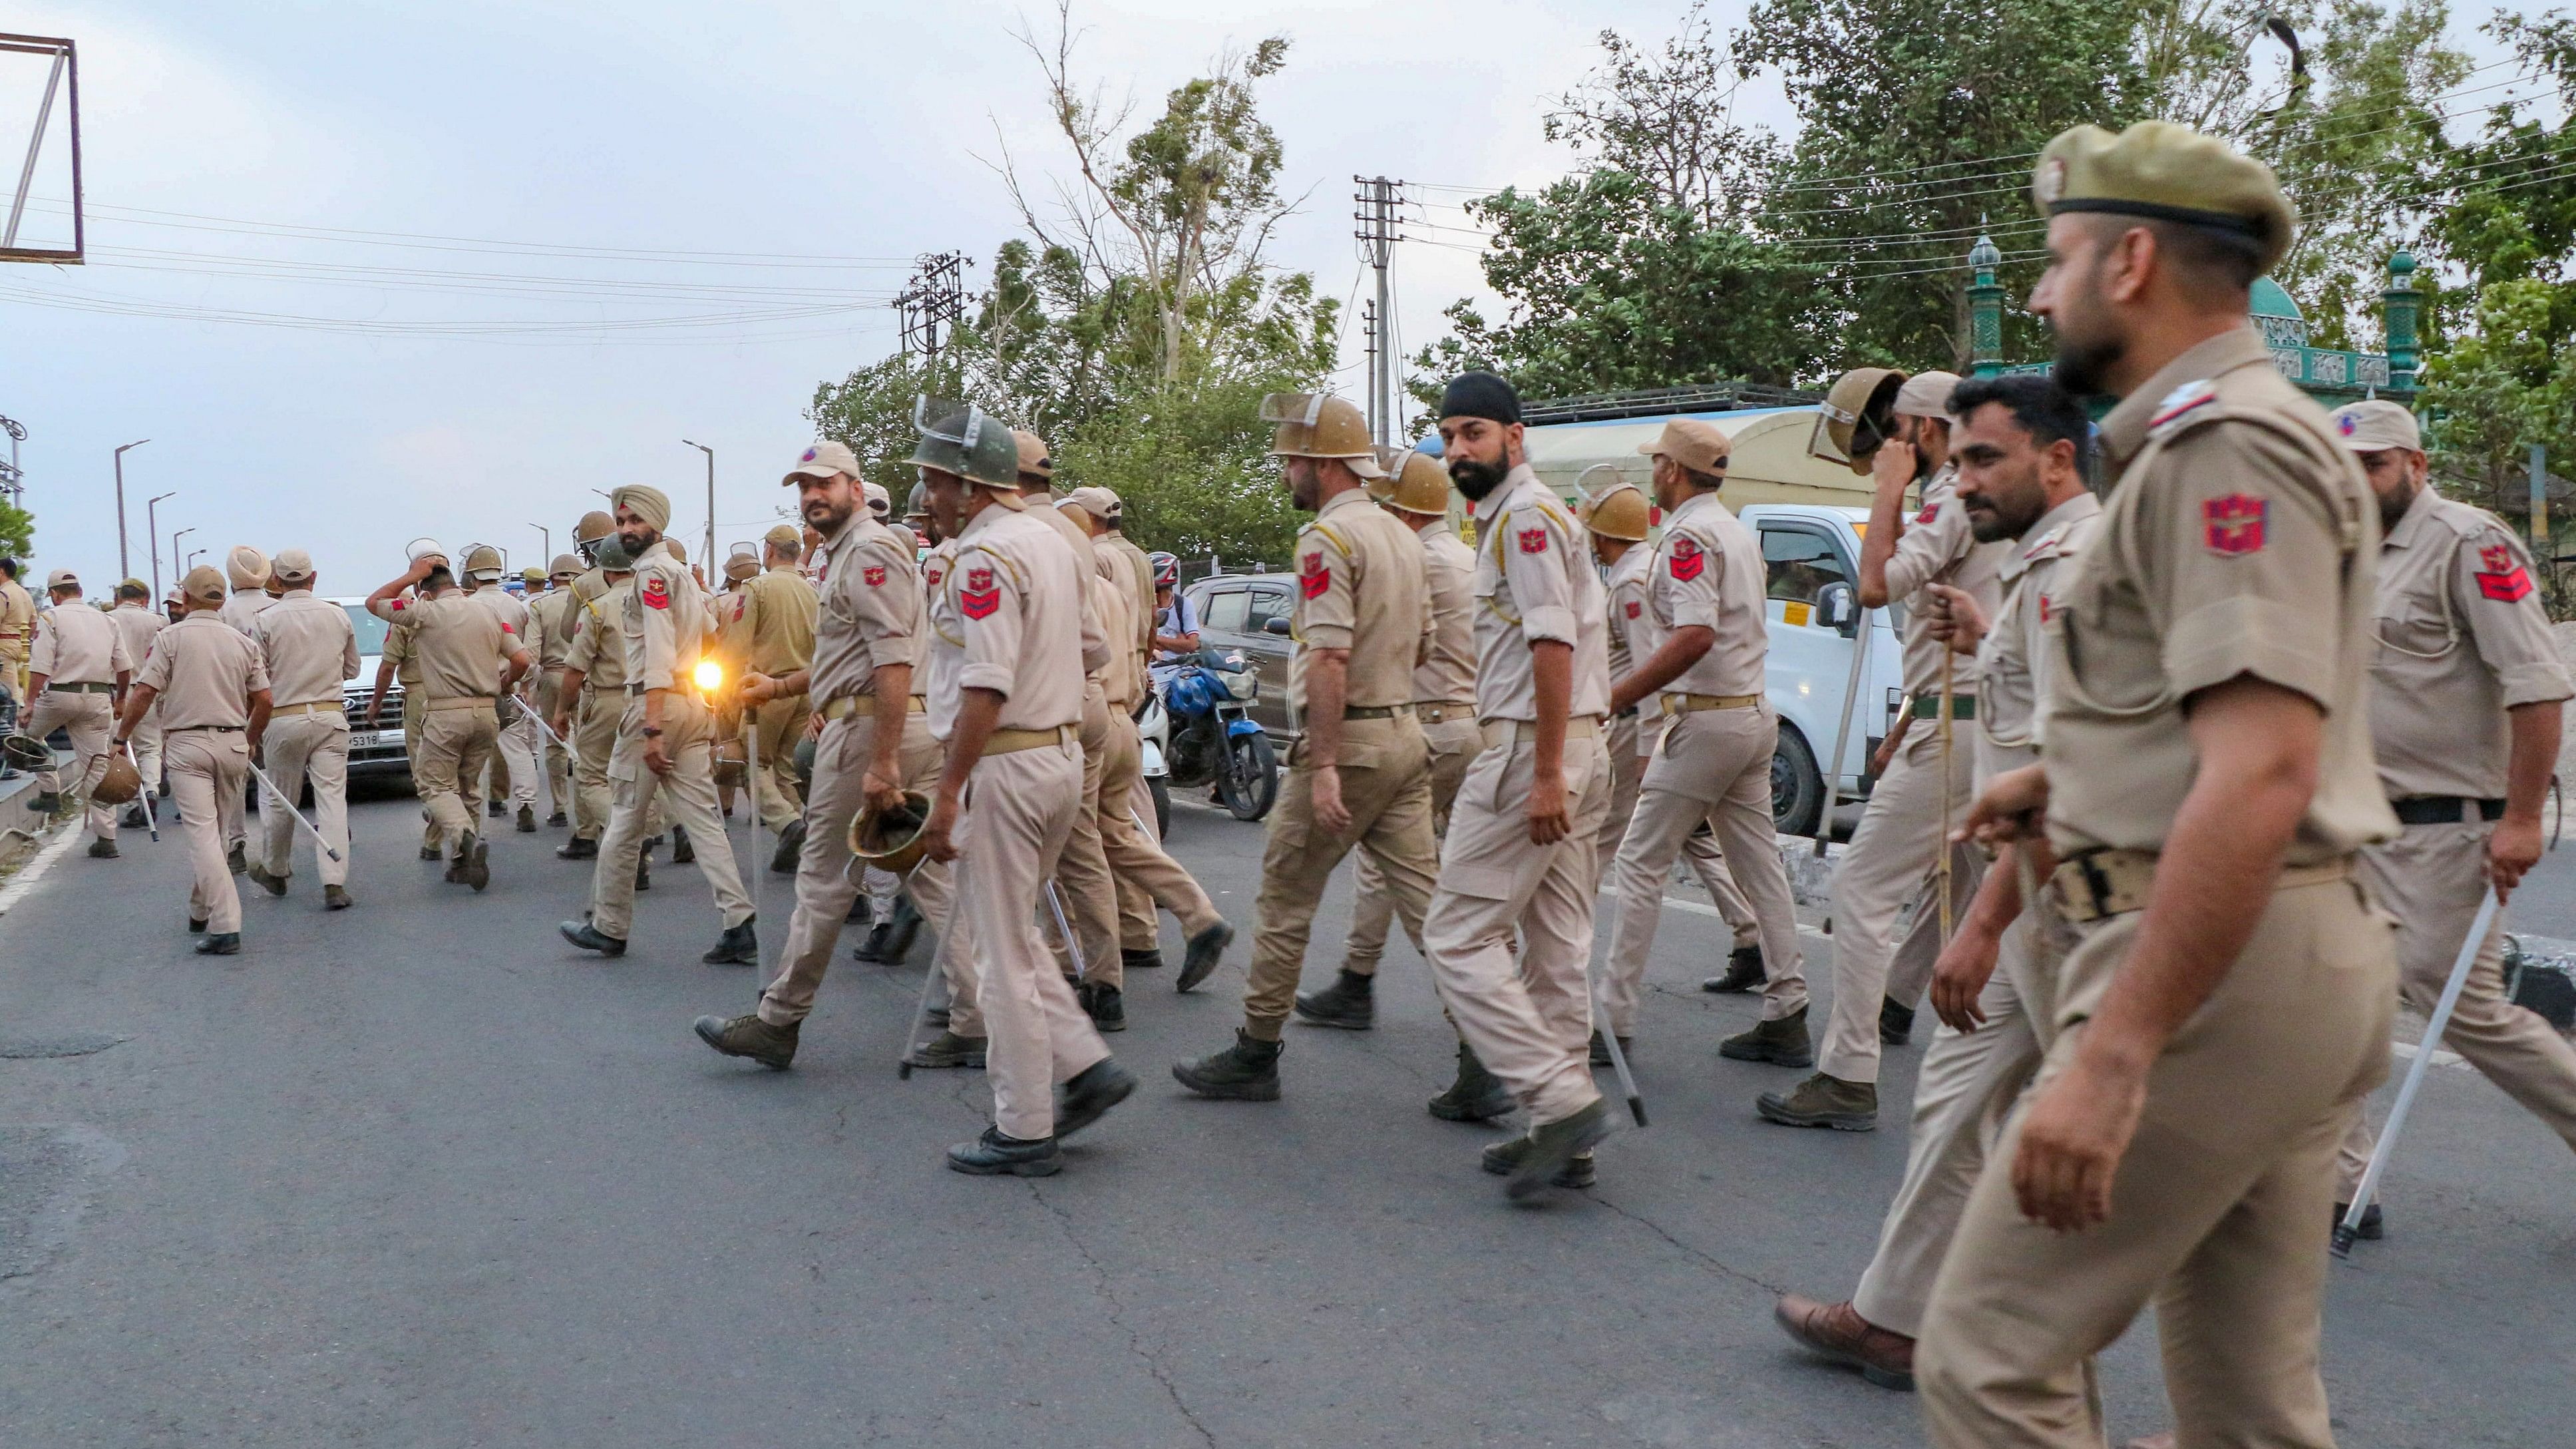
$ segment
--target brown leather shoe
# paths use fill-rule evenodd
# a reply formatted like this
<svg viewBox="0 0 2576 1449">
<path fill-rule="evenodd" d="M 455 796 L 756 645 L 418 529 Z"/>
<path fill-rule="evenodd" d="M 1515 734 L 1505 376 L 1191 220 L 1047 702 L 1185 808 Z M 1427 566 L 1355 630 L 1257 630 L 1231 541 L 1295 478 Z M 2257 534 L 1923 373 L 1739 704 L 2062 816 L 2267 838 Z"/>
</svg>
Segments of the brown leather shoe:
<svg viewBox="0 0 2576 1449">
<path fill-rule="evenodd" d="M 1788 1293 L 1775 1304 L 1775 1319 L 1789 1336 L 1806 1348 L 1830 1360 L 1856 1367 L 1870 1384 L 1908 1393 L 1916 1388 L 1911 1370 L 1915 1339 L 1868 1323 L 1847 1301 L 1829 1305 Z"/>
</svg>

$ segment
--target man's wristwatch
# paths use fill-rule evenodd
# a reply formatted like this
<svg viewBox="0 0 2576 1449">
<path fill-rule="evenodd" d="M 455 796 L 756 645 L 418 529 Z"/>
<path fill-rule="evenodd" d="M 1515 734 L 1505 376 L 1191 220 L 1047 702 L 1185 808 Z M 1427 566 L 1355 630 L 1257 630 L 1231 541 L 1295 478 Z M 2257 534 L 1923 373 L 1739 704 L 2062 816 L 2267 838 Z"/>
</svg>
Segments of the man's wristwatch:
<svg viewBox="0 0 2576 1449">
<path fill-rule="evenodd" d="M 664 732 L 660 727 L 648 725 L 641 728 L 639 732 L 642 737 L 649 738 L 659 738 Z"/>
</svg>

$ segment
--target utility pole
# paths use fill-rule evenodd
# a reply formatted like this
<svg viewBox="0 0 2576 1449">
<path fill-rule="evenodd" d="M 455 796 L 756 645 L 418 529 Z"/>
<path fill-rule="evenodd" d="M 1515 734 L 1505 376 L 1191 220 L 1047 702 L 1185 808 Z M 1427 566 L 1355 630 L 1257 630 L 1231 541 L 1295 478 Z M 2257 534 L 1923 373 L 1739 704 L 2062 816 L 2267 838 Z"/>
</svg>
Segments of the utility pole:
<svg viewBox="0 0 2576 1449">
<path fill-rule="evenodd" d="M 158 495 L 147 501 L 147 540 L 152 556 L 152 582 L 154 606 L 156 607 L 161 593 L 158 569 L 157 524 L 157 503 L 176 495 L 177 489 L 162 495 Z"/>
<path fill-rule="evenodd" d="M 715 518 L 715 480 L 712 447 L 683 439 L 685 445 L 700 449 L 706 455 L 707 473 L 707 497 L 708 517 L 702 567 L 706 569 L 710 578 L 717 577 L 718 566 L 714 560 Z"/>
<path fill-rule="evenodd" d="M 1369 401 L 1367 411 L 1373 440 L 1382 445 L 1392 444 L 1397 426 L 1394 396 L 1395 360 L 1393 356 L 1392 319 L 1389 274 L 1393 243 L 1402 239 L 1397 209 L 1403 202 L 1403 184 L 1382 176 L 1372 177 L 1355 176 L 1355 238 L 1360 244 L 1362 261 L 1376 271 L 1376 298 L 1368 319 L 1370 328 Z"/>
<path fill-rule="evenodd" d="M 124 452 L 147 443 L 149 438 L 117 447 L 114 451 L 115 482 L 119 533 L 119 578 L 131 576 L 126 533 L 126 517 L 122 481 L 122 456 Z"/>
<path fill-rule="evenodd" d="M 944 342 L 953 344 L 955 327 L 962 321 L 964 299 L 963 270 L 972 260 L 956 252 L 920 255 L 913 276 L 892 304 L 902 315 L 902 348 L 907 357 L 918 347 L 925 358 L 925 371 L 936 387 L 938 359 Z"/>
<path fill-rule="evenodd" d="M 551 534 L 548 526 L 532 524 L 527 526 L 538 528 L 541 534 L 541 547 L 543 554 L 543 566 L 551 576 L 552 569 Z"/>
<path fill-rule="evenodd" d="M 197 530 L 193 527 L 175 531 L 172 537 L 172 553 L 174 574 L 178 576 L 172 580 L 174 587 L 184 580 L 186 568 L 181 559 L 180 541 L 189 533 Z M 153 608 L 160 608 L 164 601 L 157 580 Z"/>
</svg>

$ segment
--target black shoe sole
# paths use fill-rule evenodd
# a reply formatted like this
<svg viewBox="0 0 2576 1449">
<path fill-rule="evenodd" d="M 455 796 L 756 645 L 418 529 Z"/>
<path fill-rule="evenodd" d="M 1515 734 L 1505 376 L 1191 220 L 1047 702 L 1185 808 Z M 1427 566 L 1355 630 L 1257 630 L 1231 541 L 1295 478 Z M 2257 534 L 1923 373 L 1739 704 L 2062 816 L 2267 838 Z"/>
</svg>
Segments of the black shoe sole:
<svg viewBox="0 0 2576 1449">
<path fill-rule="evenodd" d="M 1875 1113 L 1864 1118 L 1856 1114 L 1842 1113 L 1805 1115 L 1788 1112 L 1784 1106 L 1776 1106 L 1767 1094 L 1756 1101 L 1757 1113 L 1765 1120 L 1788 1127 L 1827 1129 L 1848 1132 L 1866 1132 L 1875 1130 L 1877 1123 Z"/>
<path fill-rule="evenodd" d="M 1492 1122 L 1508 1115 L 1520 1105 L 1507 1091 L 1482 1100 L 1473 1107 L 1464 1107 L 1435 1098 L 1427 1106 L 1428 1113 L 1442 1120 L 1474 1124 Z"/>
<path fill-rule="evenodd" d="M 1092 1020 L 1095 1030 L 1105 1034 L 1123 1032 L 1128 1028 L 1126 1018 L 1122 1015 L 1117 1017 L 1105 1019 L 1093 1016 Z"/>
<path fill-rule="evenodd" d="M 1720 1056 L 1732 1060 L 1761 1063 L 1799 1069 L 1810 1068 L 1814 1065 L 1815 1057 L 1812 1046 L 1793 1054 L 1774 1047 L 1764 1046 L 1739 1047 L 1730 1042 L 1722 1042 L 1718 1049 Z"/>
<path fill-rule="evenodd" d="M 756 1062 L 773 1071 L 786 1071 L 792 1066 L 792 1056 L 786 1060 L 775 1060 L 759 1054 L 734 1050 L 724 1045 L 721 1039 L 721 1023 L 713 1030 L 702 1022 L 693 1024 L 693 1030 L 700 1039 L 721 1055 Z"/>
<path fill-rule="evenodd" d="M 907 1064 L 919 1070 L 987 1070 L 987 1052 L 972 1053 L 962 1057 L 948 1057 L 932 1058 L 917 1048 L 905 1058 Z"/>
<path fill-rule="evenodd" d="M 241 948 L 237 938 L 230 941 L 219 941 L 212 937 L 198 943 L 195 949 L 196 954 L 229 956 L 239 954 Z"/>
<path fill-rule="evenodd" d="M 1194 963 L 1186 957 L 1181 971 L 1174 982 L 1177 993 L 1191 991 L 1211 976 L 1222 963 L 1224 952 L 1233 942 L 1235 934 L 1227 927 L 1224 939 L 1206 953 L 1203 962 Z M 1214 931 L 1220 927 L 1209 927 Z"/>
<path fill-rule="evenodd" d="M 1569 1147 L 1562 1157 L 1551 1164 L 1542 1159 L 1526 1160 L 1511 1174 L 1506 1184 L 1506 1195 L 1512 1201 L 1525 1201 L 1552 1185 L 1558 1177 L 1572 1174 L 1575 1160 L 1591 1150 L 1611 1134 L 1611 1120 L 1606 1111 L 1595 1111 L 1591 1124 L 1568 1139 Z"/>
<path fill-rule="evenodd" d="M 986 1163 L 968 1163 L 951 1156 L 946 1159 L 950 1169 L 968 1175 L 1008 1175 L 1024 1177 L 1042 1177 L 1056 1175 L 1062 1168 L 1060 1156 L 1051 1155 L 1040 1159 Z"/>
<path fill-rule="evenodd" d="M 1133 1075 L 1122 1070 L 1103 1088 L 1088 1100 L 1079 1104 L 1068 1101 L 1059 1107 L 1055 1135 L 1059 1143 L 1090 1126 L 1132 1095 L 1138 1083 Z"/>
<path fill-rule="evenodd" d="M 1212 1099 L 1269 1102 L 1279 1100 L 1281 1094 L 1279 1082 L 1274 1078 L 1266 1082 L 1227 1084 L 1200 1078 L 1190 1071 L 1188 1064 L 1177 1064 L 1171 1069 L 1174 1078 L 1195 1094 Z"/>
</svg>

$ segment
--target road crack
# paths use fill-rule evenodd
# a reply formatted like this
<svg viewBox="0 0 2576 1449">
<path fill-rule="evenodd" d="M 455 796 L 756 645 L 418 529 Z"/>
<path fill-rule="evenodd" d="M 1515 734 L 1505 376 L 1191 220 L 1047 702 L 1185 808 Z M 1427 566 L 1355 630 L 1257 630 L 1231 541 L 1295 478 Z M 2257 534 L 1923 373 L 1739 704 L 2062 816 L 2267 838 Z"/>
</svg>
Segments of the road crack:
<svg viewBox="0 0 2576 1449">
<path fill-rule="evenodd" d="M 1189 1406 L 1159 1354 L 1148 1348 L 1141 1332 L 1125 1320 L 1126 1306 L 1113 1287 L 1111 1274 L 1078 1232 L 1073 1216 L 1044 1192 L 1036 1179 L 1022 1179 L 1034 1199 L 1057 1219 L 1067 1240 L 1095 1278 L 1097 1295 L 1109 1306 L 1109 1321 L 1126 1335 L 1130 1352 L 1143 1363 L 1148 1373 L 1164 1391 L 1174 1410 L 1210 1449 L 1214 1449 L 1218 1441 L 1210 1429 Z"/>
<path fill-rule="evenodd" d="M 1680 1239 L 1651 1218 L 1622 1207 L 1595 1189 L 1584 1194 L 1594 1202 L 1618 1216 L 1649 1230 L 1679 1252 L 1722 1276 L 1765 1290 L 1777 1297 L 1788 1290 L 1735 1267 Z"/>
</svg>

